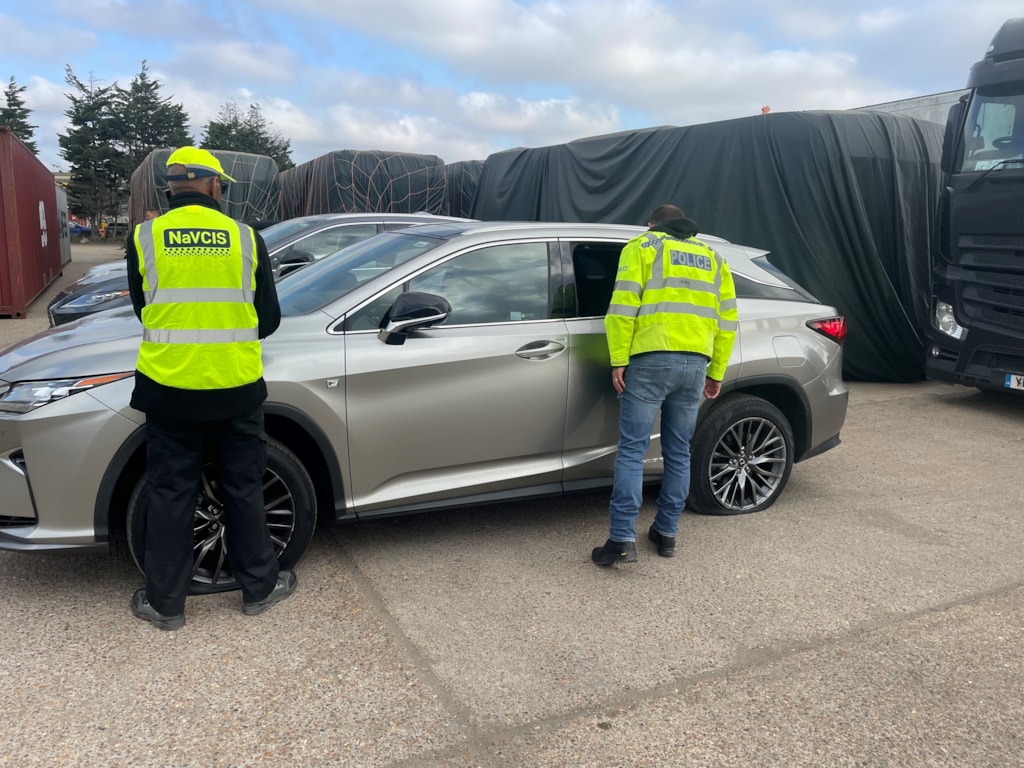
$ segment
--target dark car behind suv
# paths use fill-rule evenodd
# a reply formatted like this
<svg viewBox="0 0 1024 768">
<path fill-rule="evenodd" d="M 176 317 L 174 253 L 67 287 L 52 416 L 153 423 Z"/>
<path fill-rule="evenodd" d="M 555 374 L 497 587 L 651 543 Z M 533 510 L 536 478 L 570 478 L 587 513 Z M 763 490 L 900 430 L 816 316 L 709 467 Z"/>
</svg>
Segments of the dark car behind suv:
<svg viewBox="0 0 1024 768">
<path fill-rule="evenodd" d="M 254 224 L 266 242 L 275 276 L 279 278 L 352 244 L 381 232 L 442 221 L 467 221 L 463 219 L 420 213 L 330 213 L 295 218 L 264 226 L 262 222 Z M 61 325 L 98 312 L 131 305 L 126 266 L 121 260 L 92 268 L 77 281 L 70 284 L 53 298 L 47 309 L 51 326 Z"/>
</svg>

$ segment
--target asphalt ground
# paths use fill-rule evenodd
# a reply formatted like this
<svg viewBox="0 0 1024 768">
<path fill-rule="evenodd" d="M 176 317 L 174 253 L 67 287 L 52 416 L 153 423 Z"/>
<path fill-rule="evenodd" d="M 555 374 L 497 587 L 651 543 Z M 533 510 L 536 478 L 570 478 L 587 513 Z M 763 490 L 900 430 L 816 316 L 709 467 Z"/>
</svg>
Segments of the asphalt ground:
<svg viewBox="0 0 1024 768">
<path fill-rule="evenodd" d="M 589 562 L 589 551 L 606 536 L 606 494 L 592 494 L 322 528 L 298 568 L 296 594 L 259 617 L 243 617 L 238 593 L 188 598 L 186 627 L 163 633 L 131 616 L 128 599 L 142 579 L 126 554 L 0 553 L 0 766 L 387 766 L 391 768 L 565 766 L 1024 766 L 1024 485 L 1024 401 L 923 382 L 910 385 L 854 384 L 842 446 L 796 467 L 782 500 L 765 513 L 727 518 L 684 515 L 679 556 L 662 560 L 644 540 L 637 565 L 600 570 Z M 46 297 L 95 261 L 119 256 L 107 246 L 75 246 L 65 275 L 18 320 L 0 319 L 0 345 L 44 327 Z M 654 515 L 650 498 L 639 521 L 642 532 Z"/>
</svg>

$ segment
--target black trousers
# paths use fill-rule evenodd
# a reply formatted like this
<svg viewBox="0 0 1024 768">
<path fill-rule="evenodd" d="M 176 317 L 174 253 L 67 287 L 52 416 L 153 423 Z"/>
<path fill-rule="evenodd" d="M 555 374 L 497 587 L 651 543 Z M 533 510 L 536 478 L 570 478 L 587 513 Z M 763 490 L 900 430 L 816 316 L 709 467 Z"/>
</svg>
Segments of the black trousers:
<svg viewBox="0 0 1024 768">
<path fill-rule="evenodd" d="M 217 497 L 224 509 L 225 540 L 230 567 L 241 588 L 245 603 L 264 599 L 274 589 L 279 568 L 267 528 L 263 494 L 263 475 L 266 468 L 266 443 L 262 406 L 232 419 L 191 423 L 147 415 L 147 472 L 149 488 L 147 524 L 144 564 L 147 598 L 155 609 L 166 616 L 182 613 L 192 577 L 195 511 L 202 480 L 202 468 L 205 460 L 212 459 L 216 464 L 218 483 Z"/>
</svg>

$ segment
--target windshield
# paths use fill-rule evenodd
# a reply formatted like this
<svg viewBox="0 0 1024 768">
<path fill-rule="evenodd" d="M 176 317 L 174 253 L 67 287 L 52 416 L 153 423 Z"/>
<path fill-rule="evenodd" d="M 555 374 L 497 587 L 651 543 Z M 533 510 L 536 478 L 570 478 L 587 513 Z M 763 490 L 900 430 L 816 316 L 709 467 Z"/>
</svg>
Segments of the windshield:
<svg viewBox="0 0 1024 768">
<path fill-rule="evenodd" d="M 415 234 L 394 232 L 376 235 L 326 257 L 292 274 L 277 284 L 277 288 L 282 315 L 289 316 L 308 314 L 329 305 L 361 285 L 386 273 L 416 257 L 441 245 L 445 240 Z"/>
<path fill-rule="evenodd" d="M 260 233 L 269 250 L 273 251 L 278 244 L 294 238 L 306 231 L 311 231 L 323 226 L 323 222 L 319 220 L 292 219 L 280 222 L 263 228 Z"/>
<path fill-rule="evenodd" d="M 1024 83 L 1014 83 L 978 88 L 972 97 L 965 125 L 959 164 L 956 170 L 964 172 L 985 171 L 1000 165 L 1010 169 L 1023 167 L 1010 161 L 1024 158 Z"/>
</svg>

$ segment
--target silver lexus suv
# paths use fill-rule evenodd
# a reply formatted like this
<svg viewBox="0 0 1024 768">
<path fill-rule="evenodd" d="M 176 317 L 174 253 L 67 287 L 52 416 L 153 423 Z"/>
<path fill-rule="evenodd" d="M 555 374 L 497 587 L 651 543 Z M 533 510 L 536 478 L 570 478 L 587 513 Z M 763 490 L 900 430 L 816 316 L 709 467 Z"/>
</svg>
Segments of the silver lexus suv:
<svg viewBox="0 0 1024 768">
<path fill-rule="evenodd" d="M 611 384 L 603 324 L 621 248 L 640 228 L 595 224 L 441 222 L 377 235 L 315 262 L 278 284 L 283 316 L 279 330 L 262 344 L 269 395 L 265 408 L 269 450 L 265 497 L 269 527 L 283 566 L 294 565 L 309 545 L 317 514 L 339 520 L 454 507 L 610 486 L 617 438 L 617 396 Z M 0 548 L 23 550 L 105 546 L 120 535 L 141 566 L 146 500 L 143 415 L 129 406 L 141 326 L 130 309 L 105 312 L 42 333 L 0 354 Z M 741 325 L 720 398 L 704 403 L 694 443 L 690 508 L 706 514 L 731 514 L 761 511 L 779 500 L 794 464 L 838 445 L 849 398 L 841 374 L 845 320 L 770 265 L 763 251 L 704 237 L 731 265 L 737 289 Z M 215 467 L 210 466 L 196 507 L 194 593 L 235 587 L 225 555 Z M 656 484 L 662 470 L 657 432 L 645 466 L 649 481 Z"/>
</svg>

